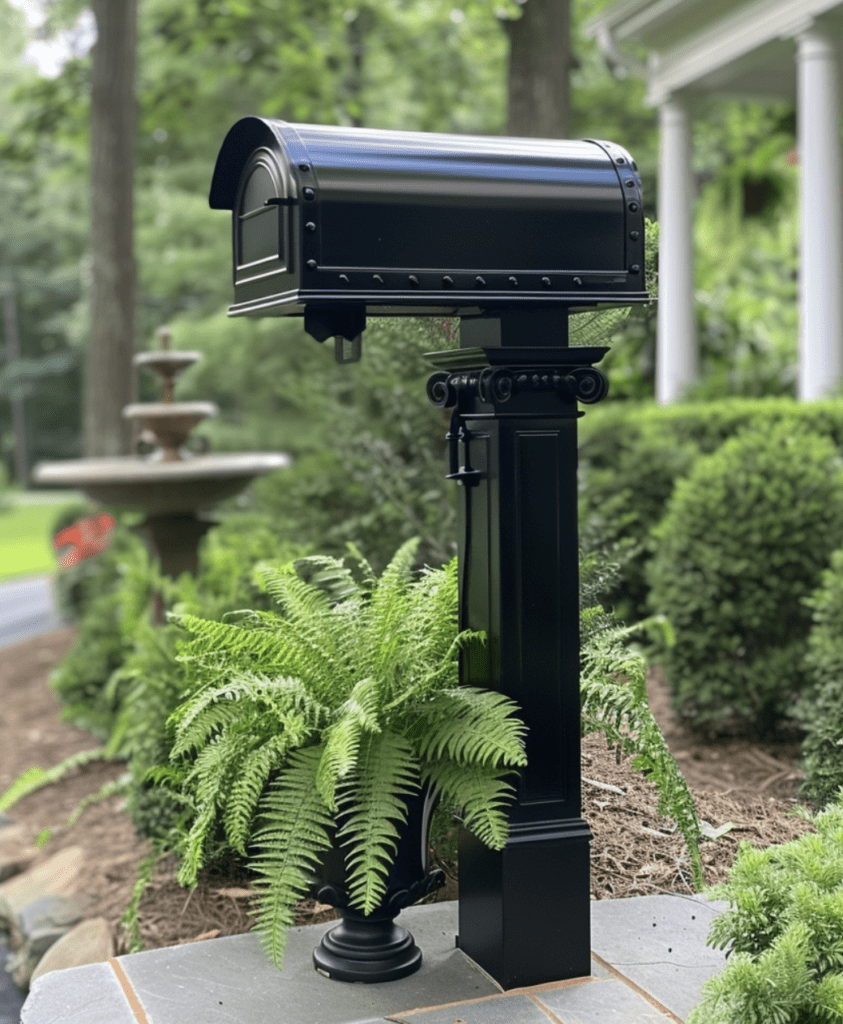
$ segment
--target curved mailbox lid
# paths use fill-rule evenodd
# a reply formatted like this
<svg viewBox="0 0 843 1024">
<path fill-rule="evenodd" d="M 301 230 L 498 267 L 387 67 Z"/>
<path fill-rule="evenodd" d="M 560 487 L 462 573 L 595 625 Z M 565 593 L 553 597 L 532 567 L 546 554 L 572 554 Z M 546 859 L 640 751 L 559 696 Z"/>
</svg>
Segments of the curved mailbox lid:
<svg viewBox="0 0 843 1024">
<path fill-rule="evenodd" d="M 310 230 L 301 232 L 302 276 L 294 302 L 356 298 L 372 306 L 433 304 L 445 298 L 454 306 L 533 301 L 588 305 L 608 301 L 624 303 L 646 301 L 643 280 L 643 222 L 640 181 L 629 153 L 610 143 L 453 135 L 308 125 L 252 117 L 236 123 L 228 134 L 218 157 L 210 197 L 211 207 L 234 209 L 240 174 L 255 146 L 271 147 L 296 184 L 289 190 Z M 302 189 L 309 185 L 315 192 L 312 202 L 302 202 Z"/>
</svg>

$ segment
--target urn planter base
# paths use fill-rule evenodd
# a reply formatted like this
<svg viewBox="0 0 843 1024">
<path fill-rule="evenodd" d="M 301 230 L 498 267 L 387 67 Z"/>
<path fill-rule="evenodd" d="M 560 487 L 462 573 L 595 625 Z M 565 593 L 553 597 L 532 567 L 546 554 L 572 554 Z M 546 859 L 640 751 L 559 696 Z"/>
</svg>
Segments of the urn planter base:
<svg viewBox="0 0 843 1024">
<path fill-rule="evenodd" d="M 339 910 L 343 921 L 327 933 L 313 953 L 314 966 L 318 972 L 334 980 L 352 982 L 375 983 L 397 980 L 416 972 L 422 964 L 422 952 L 416 945 L 411 933 L 394 922 L 395 913 L 380 914 L 376 913 L 368 917 L 349 908 Z"/>
<path fill-rule="evenodd" d="M 439 795 L 427 787 L 407 798 L 407 818 L 396 840 L 394 855 L 386 878 L 386 890 L 380 903 L 368 915 L 351 906 L 346 883 L 346 848 L 335 845 L 324 854 L 319 879 L 313 881 L 312 894 L 318 902 L 334 906 L 342 917 L 341 922 L 326 933 L 313 953 L 314 968 L 333 980 L 352 982 L 377 983 L 397 980 L 416 972 L 422 964 L 422 953 L 409 932 L 394 921 L 401 911 L 445 883 L 444 872 L 438 869 L 431 870 L 428 863 L 428 839 L 431 817 Z"/>
</svg>

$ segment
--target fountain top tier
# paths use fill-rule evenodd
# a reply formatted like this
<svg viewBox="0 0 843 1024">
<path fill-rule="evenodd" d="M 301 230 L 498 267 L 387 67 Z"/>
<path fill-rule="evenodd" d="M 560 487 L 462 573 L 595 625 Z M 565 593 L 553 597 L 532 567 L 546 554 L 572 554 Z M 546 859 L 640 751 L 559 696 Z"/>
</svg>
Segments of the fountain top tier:
<svg viewBox="0 0 843 1024">
<path fill-rule="evenodd" d="M 40 463 L 33 471 L 33 480 L 40 485 L 78 488 L 93 500 L 110 505 L 141 510 L 153 517 L 192 514 L 238 493 L 255 477 L 289 465 L 289 456 L 283 453 L 193 454 L 185 446 L 193 427 L 203 419 L 218 415 L 217 406 L 211 402 L 175 402 L 173 394 L 175 380 L 181 372 L 201 358 L 197 351 L 170 351 L 170 331 L 162 327 L 157 333 L 160 349 L 135 354 L 134 365 L 153 370 L 162 381 L 162 401 L 134 403 L 124 408 L 123 416 L 144 423 L 141 439 L 154 449 L 146 457 L 118 456 L 107 458 L 89 458 Z"/>
<path fill-rule="evenodd" d="M 201 358 L 199 351 L 170 351 L 171 333 L 165 326 L 157 332 L 160 349 L 135 354 L 133 361 L 135 365 L 153 370 L 160 379 L 162 387 L 162 401 L 155 403 L 134 403 L 124 407 L 123 416 L 133 420 L 140 420 L 143 424 L 146 437 L 154 447 L 150 460 L 158 462 L 178 462 L 187 458 L 183 447 L 194 427 L 203 419 L 216 416 L 219 410 L 213 402 L 174 402 L 175 381 L 178 375 Z"/>
</svg>

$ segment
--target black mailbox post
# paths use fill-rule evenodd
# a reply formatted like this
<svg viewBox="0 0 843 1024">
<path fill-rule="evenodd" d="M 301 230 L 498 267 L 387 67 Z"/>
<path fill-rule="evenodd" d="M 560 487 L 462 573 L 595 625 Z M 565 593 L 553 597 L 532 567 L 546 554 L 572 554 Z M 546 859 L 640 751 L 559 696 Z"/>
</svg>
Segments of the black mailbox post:
<svg viewBox="0 0 843 1024">
<path fill-rule="evenodd" d="M 449 477 L 461 485 L 461 626 L 486 631 L 489 641 L 483 656 L 463 659 L 461 681 L 497 689 L 519 702 L 528 728 L 527 755 L 506 849 L 494 853 L 464 832 L 460 846 L 459 946 L 507 989 L 585 975 L 590 972 L 589 827 L 581 816 L 576 422 L 579 402 L 594 403 L 607 394 L 607 380 L 594 366 L 608 349 L 567 347 L 570 310 L 644 302 L 644 229 L 640 181 L 629 153 L 612 143 L 460 136 L 301 125 L 252 117 L 236 122 L 225 139 L 214 170 L 210 206 L 232 210 L 235 300 L 231 316 L 301 315 L 306 331 L 321 341 L 334 335 L 339 359 L 356 358 L 367 315 L 460 316 L 460 349 L 430 355 L 435 371 L 427 385 L 431 402 L 451 410 Z"/>
</svg>

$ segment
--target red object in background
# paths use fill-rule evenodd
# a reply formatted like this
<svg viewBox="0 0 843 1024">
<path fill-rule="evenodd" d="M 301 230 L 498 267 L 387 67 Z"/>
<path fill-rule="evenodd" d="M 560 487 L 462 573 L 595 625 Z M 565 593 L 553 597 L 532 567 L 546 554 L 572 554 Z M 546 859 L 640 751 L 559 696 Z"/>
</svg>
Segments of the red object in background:
<svg viewBox="0 0 843 1024">
<path fill-rule="evenodd" d="M 82 560 L 100 552 L 110 545 L 110 534 L 117 522 L 111 514 L 103 512 L 96 515 L 80 519 L 59 532 L 53 539 L 53 545 L 56 550 L 72 545 L 72 550 L 60 558 L 59 563 L 64 569 L 76 564 Z"/>
</svg>

